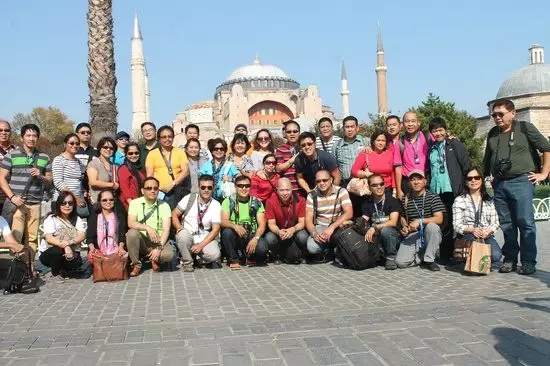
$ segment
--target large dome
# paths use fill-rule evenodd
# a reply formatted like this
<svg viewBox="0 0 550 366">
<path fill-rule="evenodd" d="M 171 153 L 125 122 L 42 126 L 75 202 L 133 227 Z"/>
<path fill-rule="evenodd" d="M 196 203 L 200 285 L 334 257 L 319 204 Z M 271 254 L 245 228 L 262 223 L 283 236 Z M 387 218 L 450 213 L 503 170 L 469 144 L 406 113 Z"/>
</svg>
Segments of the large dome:
<svg viewBox="0 0 550 366">
<path fill-rule="evenodd" d="M 226 81 L 242 80 L 251 79 L 275 78 L 285 79 L 289 79 L 289 77 L 284 71 L 277 67 L 273 65 L 265 65 L 260 63 L 258 58 L 256 58 L 253 64 L 248 65 L 244 66 L 238 68 L 230 74 Z"/>
<path fill-rule="evenodd" d="M 531 64 L 524 67 L 515 72 L 501 84 L 497 94 L 496 99 L 514 97 L 524 95 L 550 92 L 550 64 L 544 64 L 544 55 L 542 47 L 536 45 L 530 48 L 531 54 Z"/>
</svg>

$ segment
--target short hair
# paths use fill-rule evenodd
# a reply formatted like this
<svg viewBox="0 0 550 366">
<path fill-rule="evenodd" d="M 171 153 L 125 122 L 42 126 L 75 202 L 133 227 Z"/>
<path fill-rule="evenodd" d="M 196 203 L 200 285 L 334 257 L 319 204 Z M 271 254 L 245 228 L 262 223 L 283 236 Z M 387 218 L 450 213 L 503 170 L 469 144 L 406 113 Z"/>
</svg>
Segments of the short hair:
<svg viewBox="0 0 550 366">
<path fill-rule="evenodd" d="M 71 133 L 67 134 L 64 138 L 64 140 L 63 140 L 65 144 L 69 142 L 68 141 L 73 137 L 76 137 L 80 142 L 80 139 L 76 133 Z"/>
<path fill-rule="evenodd" d="M 409 110 L 410 111 L 408 111 L 403 114 L 402 120 L 404 123 L 406 115 L 410 113 L 413 114 L 418 117 L 417 112 Z"/>
<path fill-rule="evenodd" d="M 373 178 L 378 178 L 382 179 L 383 183 L 384 182 L 384 178 L 380 175 L 376 173 L 375 173 L 371 175 L 367 178 L 367 183 L 370 185 Z"/>
<path fill-rule="evenodd" d="M 227 150 L 227 142 L 223 139 L 219 137 L 216 138 L 208 140 L 208 148 L 211 153 L 213 152 L 214 148 L 217 144 L 222 144 L 223 147 L 226 152 Z"/>
<path fill-rule="evenodd" d="M 292 124 L 296 125 L 296 126 L 298 130 L 299 131 L 300 131 L 300 127 L 299 123 L 291 119 L 292 120 L 288 120 L 283 123 L 283 129 L 286 129 L 286 126 L 290 124 Z"/>
<path fill-rule="evenodd" d="M 91 131 L 91 126 L 90 124 L 86 122 L 84 122 L 77 124 L 77 125 L 75 129 L 75 132 L 79 133 L 77 132 L 81 131 L 79 130 L 86 127 L 90 129 Z"/>
<path fill-rule="evenodd" d="M 495 101 L 492 107 L 492 111 L 493 110 L 497 107 L 504 106 L 507 111 L 511 111 L 515 110 L 515 106 L 513 102 L 509 99 L 505 98 L 502 98 Z"/>
<path fill-rule="evenodd" d="M 358 126 L 358 119 L 354 116 L 350 115 L 346 117 L 343 120 L 342 125 L 345 125 L 346 122 L 350 120 L 354 121 L 356 126 L 357 124 Z"/>
<path fill-rule="evenodd" d="M 239 183 L 239 182 L 243 181 L 247 180 L 245 181 L 251 182 L 250 178 L 248 176 L 244 175 L 238 175 L 235 179 L 235 184 Z"/>
<path fill-rule="evenodd" d="M 21 136 L 23 136 L 25 135 L 27 131 L 32 131 L 36 133 L 38 138 L 39 136 L 40 138 L 40 129 L 36 124 L 30 123 L 32 124 L 26 124 L 21 127 Z"/>
<path fill-rule="evenodd" d="M 96 148 L 97 150 L 97 157 L 98 155 L 99 157 L 101 148 L 107 143 L 110 143 L 114 149 L 113 152 L 115 152 L 117 145 L 114 139 L 110 137 L 106 136 L 102 137 L 97 144 Z"/>
<path fill-rule="evenodd" d="M 274 155 L 274 154 L 269 153 L 265 155 L 262 160 L 262 164 L 266 164 L 265 163 L 268 158 L 274 158 L 276 159 Z"/>
<path fill-rule="evenodd" d="M 156 125 L 154 123 L 147 121 L 148 122 L 143 122 L 140 126 L 140 130 L 143 130 L 144 127 L 149 125 L 153 127 L 156 131 Z"/>
<path fill-rule="evenodd" d="M 230 144 L 233 154 L 235 151 L 234 147 L 236 143 L 240 141 L 244 142 L 246 146 L 245 149 L 245 153 L 250 149 L 251 145 L 246 135 L 241 133 L 236 133 L 238 134 L 235 134 Z"/>
<path fill-rule="evenodd" d="M 200 134 L 200 127 L 199 129 L 198 125 L 194 124 L 190 124 L 186 126 L 184 132 L 187 133 L 189 129 L 193 129 L 192 128 L 196 129 L 198 134 Z"/>
<path fill-rule="evenodd" d="M 379 136 L 384 135 L 386 138 L 386 145 L 384 149 L 385 150 L 387 149 L 388 145 L 388 140 L 389 140 L 385 132 L 381 130 L 375 130 L 372 135 L 370 140 L 371 148 L 374 149 L 376 140 Z"/>
<path fill-rule="evenodd" d="M 195 138 L 189 138 L 188 140 L 187 138 L 186 144 L 185 142 L 184 148 L 187 148 L 191 142 L 196 142 L 199 146 L 199 150 L 201 147 L 201 145 L 199 140 Z"/>
<path fill-rule="evenodd" d="M 144 179 L 141 185 L 141 188 L 144 188 L 146 183 L 146 182 L 151 181 L 155 181 L 159 187 L 160 185 L 160 183 L 158 179 L 152 176 L 149 176 Z"/>
<path fill-rule="evenodd" d="M 199 183 L 205 181 L 214 181 L 214 179 L 212 175 L 207 174 L 203 174 L 199 177 L 198 181 Z"/>
<path fill-rule="evenodd" d="M 130 147 L 136 147 L 139 153 L 141 153 L 139 145 L 137 142 L 129 142 L 124 149 L 126 155 L 128 152 Z"/>
<path fill-rule="evenodd" d="M 329 170 L 327 169 L 323 169 L 325 168 L 318 170 L 315 175 L 316 176 L 321 172 L 325 172 L 330 176 L 328 177 L 332 178 L 332 176 Z"/>
<path fill-rule="evenodd" d="M 399 122 L 397 123 L 402 123 L 401 119 L 396 115 L 390 115 L 385 118 L 385 123 L 387 124 L 389 120 L 394 119 L 395 119 Z"/>
<path fill-rule="evenodd" d="M 445 121 L 442 117 L 434 117 L 429 123 L 429 130 L 430 132 L 436 129 L 441 128 L 447 129 L 447 125 Z"/>
<path fill-rule="evenodd" d="M 160 136 L 163 131 L 168 130 L 171 132 L 173 138 L 174 134 L 175 135 L 174 131 L 172 127 L 167 125 L 162 125 L 157 131 L 157 139 L 160 140 Z"/>
<path fill-rule="evenodd" d="M 62 211 L 61 213 L 61 208 L 64 201 L 66 197 L 72 197 L 73 201 L 72 211 L 71 212 L 68 217 L 71 224 L 75 225 L 77 220 L 76 200 L 76 196 L 70 191 L 61 191 L 56 201 L 55 209 L 54 212 L 54 216 L 61 217 Z"/>
<path fill-rule="evenodd" d="M 316 137 L 315 136 L 312 132 L 307 131 L 300 134 L 298 139 L 298 143 L 301 144 L 303 140 L 308 139 L 308 138 L 313 140 L 314 143 L 316 141 Z"/>
<path fill-rule="evenodd" d="M 333 125 L 333 121 L 328 117 L 322 117 L 318 122 L 318 126 L 319 126 L 324 122 L 328 122 L 332 125 L 331 126 Z"/>
</svg>

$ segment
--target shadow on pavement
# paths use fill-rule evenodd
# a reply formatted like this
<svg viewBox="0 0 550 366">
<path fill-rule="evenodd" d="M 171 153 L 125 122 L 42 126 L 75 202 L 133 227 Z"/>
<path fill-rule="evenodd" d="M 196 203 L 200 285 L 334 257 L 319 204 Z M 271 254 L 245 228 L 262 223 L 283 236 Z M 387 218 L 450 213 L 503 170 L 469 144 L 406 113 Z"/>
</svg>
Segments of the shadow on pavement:
<svg viewBox="0 0 550 366">
<path fill-rule="evenodd" d="M 504 302 L 517 305 L 521 307 L 545 312 L 550 313 L 550 307 L 545 306 L 531 303 L 537 301 L 549 301 L 549 298 L 525 298 L 526 302 L 496 297 L 484 297 L 487 299 L 493 301 Z"/>
<path fill-rule="evenodd" d="M 512 365 L 550 365 L 550 342 L 542 338 L 533 336 L 514 328 L 499 327 L 492 330 L 491 334 L 497 338 L 498 343 L 494 345 L 495 350 L 501 354 L 504 359 Z"/>
</svg>

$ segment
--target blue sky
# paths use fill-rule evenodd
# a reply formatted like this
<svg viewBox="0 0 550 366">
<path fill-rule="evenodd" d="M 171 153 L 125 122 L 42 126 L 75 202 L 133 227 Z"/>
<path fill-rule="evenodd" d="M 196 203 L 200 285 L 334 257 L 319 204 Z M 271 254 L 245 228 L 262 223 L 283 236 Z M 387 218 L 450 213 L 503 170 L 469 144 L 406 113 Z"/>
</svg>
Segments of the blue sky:
<svg viewBox="0 0 550 366">
<path fill-rule="evenodd" d="M 351 113 L 365 119 L 368 112 L 376 112 L 375 56 L 377 20 L 381 24 L 388 68 L 388 97 L 391 110 L 400 114 L 419 103 L 432 92 L 477 116 L 486 112 L 486 102 L 494 98 L 500 84 L 509 74 L 528 63 L 528 48 L 533 42 L 547 46 L 547 59 L 550 63 L 550 1 L 534 0 L 524 7 L 516 1 L 382 1 L 376 4 L 363 0 L 318 1 L 262 0 L 204 1 L 180 1 L 114 0 L 115 48 L 118 83 L 117 90 L 120 129 L 129 129 L 131 120 L 130 41 L 134 11 L 138 12 L 144 40 L 145 55 L 150 79 L 152 120 L 158 124 L 170 123 L 178 112 L 194 102 L 212 98 L 215 89 L 235 68 L 252 62 L 256 51 L 262 62 L 277 65 L 304 86 L 317 84 L 323 101 L 340 115 L 340 63 L 345 58 L 349 82 Z M 16 112 L 30 112 L 34 106 L 57 106 L 77 122 L 88 121 L 87 56 L 87 1 L 63 0 L 0 1 L 0 48 L 0 117 L 11 119 Z"/>
</svg>

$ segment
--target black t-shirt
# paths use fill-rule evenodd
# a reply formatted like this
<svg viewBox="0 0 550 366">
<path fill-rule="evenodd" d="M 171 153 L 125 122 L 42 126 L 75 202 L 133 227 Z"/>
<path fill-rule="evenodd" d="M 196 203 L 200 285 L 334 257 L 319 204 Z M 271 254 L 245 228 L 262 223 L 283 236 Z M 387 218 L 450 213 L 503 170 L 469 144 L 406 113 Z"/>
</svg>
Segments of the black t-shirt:
<svg viewBox="0 0 550 366">
<path fill-rule="evenodd" d="M 390 214 L 394 212 L 401 212 L 402 208 L 398 200 L 393 197 L 394 196 L 385 195 L 384 200 L 378 203 L 375 203 L 374 198 L 371 196 L 363 203 L 362 208 L 362 214 L 370 219 L 367 221 L 371 224 L 375 223 L 378 224 L 383 223 L 389 220 Z"/>
<path fill-rule="evenodd" d="M 298 155 L 295 162 L 296 173 L 302 174 L 304 179 L 308 184 L 311 190 L 316 186 L 315 181 L 315 177 L 316 173 L 320 170 L 325 169 L 331 172 L 339 167 L 338 166 L 336 159 L 330 154 L 322 150 L 316 149 L 317 156 L 315 160 L 311 160 L 305 156 L 303 152 Z"/>
</svg>

